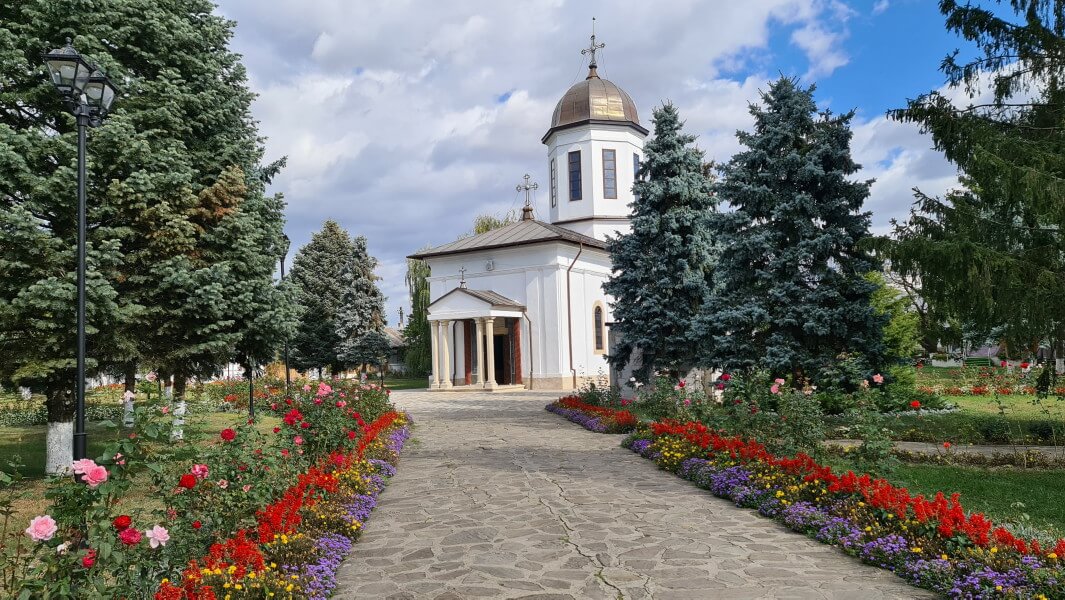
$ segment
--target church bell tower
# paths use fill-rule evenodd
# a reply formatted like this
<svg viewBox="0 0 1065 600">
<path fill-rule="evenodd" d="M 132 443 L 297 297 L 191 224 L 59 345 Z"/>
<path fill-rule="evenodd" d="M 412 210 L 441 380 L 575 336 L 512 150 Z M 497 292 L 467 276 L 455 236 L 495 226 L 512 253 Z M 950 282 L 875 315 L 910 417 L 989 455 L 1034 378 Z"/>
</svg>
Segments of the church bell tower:
<svg viewBox="0 0 1065 600">
<path fill-rule="evenodd" d="M 556 105 L 550 128 L 541 140 L 548 147 L 550 222 L 582 234 L 602 240 L 612 234 L 629 231 L 630 204 L 634 200 L 632 187 L 643 153 L 644 140 L 649 132 L 640 124 L 635 104 L 627 93 L 610 81 L 600 78 L 597 72 L 596 52 L 606 45 L 597 43 L 593 28 L 590 47 L 581 52 L 590 56 L 588 75 L 585 80 L 573 85 Z"/>
</svg>

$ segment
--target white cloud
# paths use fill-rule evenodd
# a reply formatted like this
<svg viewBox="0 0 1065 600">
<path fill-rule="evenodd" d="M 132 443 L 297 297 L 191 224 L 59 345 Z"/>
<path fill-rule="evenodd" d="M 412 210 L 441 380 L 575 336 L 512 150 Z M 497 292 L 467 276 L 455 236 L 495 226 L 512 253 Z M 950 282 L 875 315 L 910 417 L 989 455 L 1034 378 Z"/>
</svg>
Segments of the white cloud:
<svg viewBox="0 0 1065 600">
<path fill-rule="evenodd" d="M 883 13 L 889 8 L 890 4 L 890 0 L 878 0 L 874 5 L 872 11 L 872 15 L 878 15 Z"/>
<path fill-rule="evenodd" d="M 513 188 L 526 171 L 544 186 L 547 179 L 545 149 L 540 142 L 558 98 L 586 73 L 579 50 L 588 43 L 591 16 L 597 16 L 599 39 L 607 44 L 599 59 L 600 71 L 631 93 L 648 127 L 652 108 L 668 98 L 676 104 L 709 157 L 724 162 L 738 147 L 733 133 L 749 126 L 748 104 L 778 71 L 769 43 L 778 34 L 806 59 L 806 79 L 825 77 L 846 64 L 847 22 L 855 13 L 839 0 L 752 0 L 741 3 L 690 0 L 662 3 L 628 0 L 581 2 L 542 0 L 516 3 L 475 0 L 462 4 L 409 0 L 378 2 L 271 0 L 268 11 L 255 0 L 220 0 L 219 12 L 239 22 L 234 45 L 244 56 L 258 100 L 253 107 L 267 141 L 267 159 L 288 155 L 290 161 L 273 186 L 288 198 L 289 234 L 298 248 L 329 217 L 368 239 L 371 252 L 378 257 L 391 320 L 406 299 L 403 283 L 404 257 L 428 243 L 441 244 L 470 229 L 475 215 L 486 212 L 501 214 L 520 205 Z M 868 141 L 867 162 L 885 165 L 875 172 L 889 181 L 874 189 L 875 201 L 889 208 L 898 203 L 903 183 L 925 159 L 894 150 L 922 142 L 875 120 L 860 125 L 873 139 L 898 139 L 892 144 Z M 538 195 L 539 209 L 546 212 L 546 194 Z"/>
</svg>

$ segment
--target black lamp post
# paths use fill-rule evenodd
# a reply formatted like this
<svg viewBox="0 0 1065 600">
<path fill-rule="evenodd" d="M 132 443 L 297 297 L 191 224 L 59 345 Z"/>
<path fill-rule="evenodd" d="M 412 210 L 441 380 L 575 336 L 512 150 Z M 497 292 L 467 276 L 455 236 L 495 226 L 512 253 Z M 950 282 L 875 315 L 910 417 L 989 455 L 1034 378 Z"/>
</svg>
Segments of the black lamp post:
<svg viewBox="0 0 1065 600">
<path fill-rule="evenodd" d="M 54 85 L 76 118 L 78 130 L 77 272 L 77 349 L 76 368 L 77 374 L 75 427 L 73 441 L 73 456 L 76 461 L 87 456 L 85 424 L 86 342 L 86 138 L 88 126 L 98 126 L 108 112 L 117 94 L 117 90 L 108 78 L 74 49 L 68 37 L 65 47 L 48 52 L 43 57 Z"/>
<path fill-rule="evenodd" d="M 283 351 L 283 355 L 285 374 L 286 396 L 290 395 L 290 390 L 291 382 L 289 366 L 289 354 L 288 341 L 286 338 Z M 280 261 L 280 276 L 282 283 L 285 278 L 285 262 L 290 245 L 290 239 L 286 234 L 282 234 L 282 253 Z"/>
</svg>

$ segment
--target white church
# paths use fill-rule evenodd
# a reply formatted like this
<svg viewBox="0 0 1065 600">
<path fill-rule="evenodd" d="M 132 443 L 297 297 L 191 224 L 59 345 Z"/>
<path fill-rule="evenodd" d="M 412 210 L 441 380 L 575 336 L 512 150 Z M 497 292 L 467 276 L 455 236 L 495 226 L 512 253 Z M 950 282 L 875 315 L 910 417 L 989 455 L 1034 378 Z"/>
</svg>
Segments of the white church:
<svg viewBox="0 0 1065 600">
<path fill-rule="evenodd" d="M 630 230 L 629 205 L 633 200 L 632 187 L 649 130 L 641 126 L 635 105 L 627 93 L 613 83 L 598 76 L 594 52 L 599 48 L 593 35 L 588 77 L 568 89 L 556 106 L 549 128 L 541 140 L 547 147 L 550 177 L 548 222 L 537 220 L 527 202 L 520 220 L 505 227 L 414 254 L 410 257 L 425 260 L 431 269 L 429 317 L 433 352 L 431 390 L 452 391 L 528 389 L 539 390 L 570 390 L 605 375 L 617 382 L 605 358 L 610 345 L 611 300 L 602 287 L 613 271 L 606 236 Z"/>
</svg>

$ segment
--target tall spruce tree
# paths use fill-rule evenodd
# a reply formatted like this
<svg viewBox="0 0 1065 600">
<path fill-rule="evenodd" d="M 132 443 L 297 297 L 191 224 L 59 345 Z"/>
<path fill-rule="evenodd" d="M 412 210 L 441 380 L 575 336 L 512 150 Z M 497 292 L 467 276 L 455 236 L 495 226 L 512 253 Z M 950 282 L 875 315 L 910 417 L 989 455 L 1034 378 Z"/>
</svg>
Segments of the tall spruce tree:
<svg viewBox="0 0 1065 600">
<path fill-rule="evenodd" d="M 342 292 L 341 301 L 336 320 L 337 333 L 340 340 L 338 356 L 348 365 L 360 365 L 371 361 L 365 359 L 375 356 L 379 339 L 372 334 L 381 334 L 385 324 L 384 313 L 384 297 L 376 283 L 378 278 L 373 271 L 379 262 L 368 254 L 366 237 L 358 236 L 353 241 L 353 251 L 341 277 Z"/>
<path fill-rule="evenodd" d="M 860 167 L 850 158 L 850 114 L 817 113 L 812 87 L 802 90 L 793 79 L 780 78 L 762 96 L 763 105 L 749 108 L 755 120 L 753 132 L 738 132 L 737 137 L 745 148 L 722 167 L 717 193 L 733 210 L 714 215 L 713 233 L 721 248 L 716 287 L 695 327 L 702 339 L 703 364 L 728 369 L 762 367 L 777 375 L 793 374 L 797 386 L 831 364 L 841 352 L 861 353 L 871 366 L 879 366 L 883 352 L 881 333 L 883 322 L 869 303 L 876 286 L 863 276 L 876 268 L 875 262 L 857 243 L 868 235 L 870 214 L 861 210 L 872 183 L 850 180 Z"/>
<path fill-rule="evenodd" d="M 300 318 L 290 348 L 291 362 L 294 367 L 301 370 L 315 369 L 320 373 L 327 367 L 335 373 L 341 371 L 344 366 L 343 359 L 339 356 L 341 339 L 338 333 L 337 320 L 343 300 L 345 274 L 355 253 L 355 246 L 349 234 L 334 221 L 329 220 L 295 256 L 290 278 L 297 290 Z"/>
<path fill-rule="evenodd" d="M 40 55 L 71 37 L 76 47 L 103 67 L 122 86 L 122 94 L 104 125 L 91 131 L 89 146 L 89 195 L 88 364 L 91 374 L 105 368 L 126 372 L 129 385 L 140 362 L 157 366 L 165 359 L 208 348 L 233 347 L 216 313 L 201 309 L 221 306 L 215 267 L 202 261 L 201 235 L 193 218 L 203 191 L 215 185 L 229 166 L 250 171 L 261 157 L 261 146 L 250 112 L 251 94 L 238 56 L 227 48 L 234 24 L 212 13 L 214 6 L 206 0 L 171 3 L 131 0 L 86 3 L 73 0 L 30 0 L 0 5 L 0 221 L 5 231 L 0 246 L 0 365 L 0 377 L 17 381 L 47 395 L 50 423 L 68 424 L 73 417 L 74 361 L 75 125 L 40 65 Z M 182 340 L 156 335 L 157 329 L 189 317 L 199 324 L 198 338 Z M 68 462 L 70 442 L 49 438 L 49 467 Z"/>
<path fill-rule="evenodd" d="M 621 342 L 610 357 L 611 364 L 622 369 L 639 352 L 641 365 L 636 373 L 644 380 L 652 368 L 683 369 L 692 365 L 695 359 L 694 346 L 690 337 L 691 323 L 709 292 L 715 260 L 714 246 L 709 233 L 709 221 L 716 207 L 710 181 L 703 172 L 703 153 L 693 146 L 696 137 L 684 133 L 677 109 L 670 103 L 654 111 L 655 137 L 646 144 L 638 178 L 633 188 L 636 198 L 632 206 L 632 230 L 609 241 L 614 273 L 603 289 L 615 298 L 612 306 L 615 330 L 620 334 Z"/>
<path fill-rule="evenodd" d="M 921 281 L 921 293 L 935 313 L 981 330 L 994 330 L 1022 355 L 1049 341 L 1058 358 L 1065 354 L 1065 233 L 1065 104 L 1065 8 L 1060 0 L 1018 0 L 964 4 L 944 0 L 939 3 L 949 29 L 977 47 L 977 55 L 964 61 L 956 51 L 942 62 L 949 92 L 931 92 L 909 102 L 906 108 L 889 113 L 893 119 L 918 124 L 962 174 L 960 187 L 937 199 L 917 191 L 917 201 L 908 221 L 896 225 L 892 239 L 880 238 L 878 246 L 891 259 L 892 269 Z"/>
</svg>

